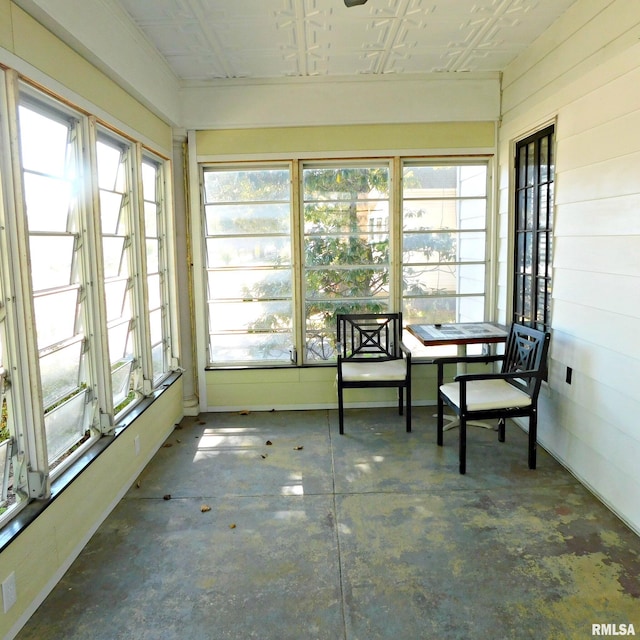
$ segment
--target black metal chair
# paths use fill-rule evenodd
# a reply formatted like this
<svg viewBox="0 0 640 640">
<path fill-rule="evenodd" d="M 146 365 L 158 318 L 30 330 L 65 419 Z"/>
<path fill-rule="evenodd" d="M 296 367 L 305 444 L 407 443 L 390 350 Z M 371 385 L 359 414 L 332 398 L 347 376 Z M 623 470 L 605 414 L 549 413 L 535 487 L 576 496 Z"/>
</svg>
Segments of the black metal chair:
<svg viewBox="0 0 640 640">
<path fill-rule="evenodd" d="M 510 329 L 503 355 L 438 358 L 433 361 L 437 364 L 438 396 L 437 441 L 439 446 L 443 446 L 444 406 L 448 405 L 460 419 L 459 446 L 459 470 L 462 475 L 466 472 L 466 432 L 468 421 L 498 418 L 498 438 L 500 442 L 505 442 L 505 422 L 507 418 L 529 417 L 528 452 L 528 464 L 530 469 L 536 468 L 537 425 L 537 404 L 540 387 L 546 373 L 550 334 L 513 323 Z M 502 360 L 501 373 L 464 374 L 456 376 L 454 382 L 444 384 L 444 366 L 453 363 L 491 362 Z"/>
<path fill-rule="evenodd" d="M 339 433 L 344 434 L 344 388 L 398 387 L 399 414 L 403 415 L 403 399 L 406 389 L 406 431 L 411 432 L 411 353 L 402 341 L 402 313 L 364 313 L 360 314 L 337 314 L 337 383 L 339 414 Z"/>
</svg>

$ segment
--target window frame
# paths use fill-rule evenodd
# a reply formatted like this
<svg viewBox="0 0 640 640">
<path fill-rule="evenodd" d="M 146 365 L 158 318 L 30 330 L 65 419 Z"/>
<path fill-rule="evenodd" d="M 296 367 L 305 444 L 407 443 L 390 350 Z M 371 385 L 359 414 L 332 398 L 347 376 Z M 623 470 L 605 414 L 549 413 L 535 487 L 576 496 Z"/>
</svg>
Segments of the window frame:
<svg viewBox="0 0 640 640">
<path fill-rule="evenodd" d="M 292 163 L 292 239 L 294 255 L 294 292 L 295 358 L 286 363 L 269 363 L 250 361 L 239 361 L 231 363 L 221 363 L 208 356 L 208 323 L 206 259 L 204 242 L 205 226 L 200 226 L 200 237 L 194 240 L 194 279 L 197 290 L 202 291 L 202 304 L 196 299 L 196 325 L 198 341 L 205 356 L 199 358 L 204 370 L 245 369 L 281 367 L 333 366 L 331 359 L 312 361 L 301 355 L 306 351 L 304 316 L 305 293 L 303 172 L 306 167 L 326 167 L 389 166 L 389 277 L 389 312 L 403 308 L 403 293 L 401 284 L 402 264 L 402 163 L 421 163 L 425 165 L 480 166 L 486 167 L 486 187 L 482 198 L 485 216 L 483 234 L 484 260 L 479 262 L 483 269 L 481 301 L 485 320 L 489 311 L 489 305 L 494 298 L 495 285 L 491 271 L 494 258 L 495 245 L 491 237 L 493 226 L 493 154 L 479 154 L 426 156 L 384 154 L 323 158 L 277 158 L 272 161 L 258 158 L 250 160 L 222 160 L 218 162 L 209 158 L 199 159 L 193 150 L 191 158 L 198 166 L 198 173 L 193 175 L 191 185 L 193 196 L 199 195 L 200 209 L 193 212 L 192 222 L 195 228 L 204 224 L 203 172 L 208 168 L 245 168 L 278 166 L 288 162 Z M 416 342 L 410 346 L 418 358 L 434 355 Z M 405 332 L 405 339 L 411 340 L 409 334 Z M 372 228 L 371 233 L 376 234 L 379 230 Z"/>
<path fill-rule="evenodd" d="M 66 470 L 101 448 L 102 436 L 111 436 L 129 423 L 146 401 L 151 403 L 166 379 L 179 368 L 177 308 L 175 297 L 175 255 L 169 160 L 64 99 L 37 87 L 11 69 L 0 70 L 0 268 L 0 333 L 2 341 L 2 363 L 8 380 L 2 394 L 7 400 L 7 423 L 14 443 L 12 456 L 16 501 L 0 518 L 0 527 L 15 516 L 34 499 L 48 500 L 52 481 L 62 480 Z M 131 276 L 135 291 L 135 318 L 131 319 L 140 342 L 141 390 L 135 402 L 114 416 L 106 335 L 107 320 L 104 287 L 96 145 L 100 132 L 126 146 L 131 157 L 127 171 L 131 184 L 131 208 L 129 215 L 137 230 L 132 242 L 134 256 Z M 59 352 L 63 363 L 70 362 L 62 347 L 79 341 L 84 364 L 83 411 L 88 417 L 89 438 L 81 437 L 56 460 L 49 460 L 40 374 L 42 357 Z M 24 184 L 27 171 L 43 169 L 41 180 L 49 180 L 47 168 L 63 179 L 62 160 L 55 166 L 35 145 L 30 166 L 22 162 L 23 142 L 20 126 L 20 110 L 23 106 L 52 121 L 63 123 L 72 134 L 58 136 L 59 145 L 66 145 L 56 158 L 69 158 L 69 143 L 75 148 L 69 183 L 73 187 L 52 191 L 59 194 L 58 218 L 45 217 L 47 203 L 33 199 L 32 220 L 27 219 L 27 186 L 37 196 L 39 184 L 32 180 L 31 186 Z M 157 165 L 158 228 L 163 244 L 159 268 L 164 274 L 161 289 L 163 322 L 162 337 L 165 364 L 164 370 L 153 377 L 149 324 L 145 323 L 148 307 L 144 237 L 144 221 L 139 214 L 143 205 L 141 180 L 142 158 L 149 158 Z M 73 335 L 51 334 L 51 344 L 37 344 L 35 299 L 59 291 L 73 291 L 74 299 L 65 331 L 73 331 Z M 40 260 L 42 277 L 34 283 L 30 265 L 46 251 L 47 241 L 41 249 L 39 238 L 67 237 L 66 250 L 73 256 L 60 262 L 60 276 L 46 273 L 47 258 Z M 71 227 L 66 221 L 72 210 L 76 221 Z M 54 403 L 56 410 L 68 401 L 63 397 L 60 404 Z M 65 287 L 66 276 L 71 284 Z"/>
<path fill-rule="evenodd" d="M 205 347 L 207 368 L 252 367 L 274 367 L 288 366 L 295 362 L 296 353 L 295 348 L 297 327 L 295 317 L 297 283 L 296 276 L 297 247 L 295 243 L 295 211 L 297 210 L 293 176 L 293 163 L 289 161 L 276 161 L 272 162 L 205 164 L 201 165 L 199 170 L 201 202 L 199 221 L 201 225 L 202 292 L 204 307 L 206 343 Z M 288 356 L 273 358 L 239 359 L 231 358 L 223 360 L 215 358 L 213 353 L 212 336 L 217 334 L 213 329 L 212 310 L 216 300 L 226 300 L 228 304 L 264 302 L 290 301 L 292 311 L 291 326 L 291 339 L 288 349 Z M 250 200 L 208 201 L 206 193 L 206 173 L 235 173 L 269 171 L 288 171 L 289 191 L 289 200 Z M 207 233 L 207 206 L 243 205 L 242 202 L 259 204 L 289 204 L 288 232 L 271 233 L 259 232 L 248 234 L 239 232 L 227 234 L 223 233 Z M 241 264 L 229 269 L 219 265 L 208 265 L 209 252 L 207 246 L 208 240 L 222 240 L 230 237 L 241 239 L 250 238 L 287 238 L 289 242 L 283 242 L 283 247 L 288 243 L 289 259 L 288 268 L 279 269 L 272 264 Z M 212 274 L 235 270 L 264 272 L 289 271 L 291 280 L 290 297 L 277 296 L 273 298 L 258 295 L 248 298 L 240 293 L 235 296 L 215 298 L 210 290 Z M 252 333 L 249 329 L 236 331 L 221 329 L 217 335 L 225 335 L 241 337 Z M 254 333 L 268 336 L 270 332 L 258 330 Z"/>
<path fill-rule="evenodd" d="M 301 305 L 296 310 L 299 314 L 302 335 L 296 348 L 303 350 L 302 364 L 315 366 L 335 362 L 335 325 L 318 331 L 322 353 L 316 353 L 318 357 L 314 359 L 308 356 L 310 350 L 307 323 L 307 304 L 335 303 L 337 313 L 355 313 L 359 311 L 370 311 L 389 312 L 393 304 L 394 293 L 393 260 L 393 177 L 392 158 L 364 158 L 357 160 L 301 161 L 299 183 L 301 208 L 298 216 L 300 228 L 300 271 L 297 275 L 302 281 Z M 375 215 L 377 207 L 374 203 L 386 203 L 387 213 L 387 228 L 382 234 L 368 224 L 366 229 L 359 229 L 356 234 L 353 228 L 347 232 L 342 229 L 324 234 L 325 238 L 332 236 L 336 239 L 347 239 L 357 235 L 361 240 L 364 235 L 370 239 L 363 244 L 370 247 L 380 242 L 381 234 L 387 243 L 387 262 L 353 262 L 349 264 L 312 265 L 307 262 L 305 246 L 308 238 L 322 239 L 323 234 L 313 234 L 307 232 L 306 204 L 316 202 L 360 204 L 375 206 L 372 211 Z M 317 198 L 305 199 L 305 171 L 315 169 L 336 171 L 336 181 L 342 171 L 348 175 L 349 171 L 383 169 L 387 171 L 387 190 L 386 197 L 367 197 L 376 189 L 372 184 L 366 199 L 354 201 L 334 195 L 324 200 Z M 370 270 L 372 274 L 377 270 L 387 272 L 386 293 L 378 296 L 334 297 L 318 297 L 310 298 L 307 293 L 308 272 L 330 271 L 331 267 L 335 270 L 342 270 L 354 272 Z M 360 206 L 360 214 L 368 215 L 369 211 L 364 211 Z"/>
<path fill-rule="evenodd" d="M 551 328 L 553 232 L 554 215 L 556 139 L 555 134 L 555 124 L 551 124 L 517 141 L 514 147 L 514 210 L 512 239 L 513 243 L 512 292 L 512 321 L 547 332 Z M 527 273 L 527 233 L 532 235 L 531 252 L 531 274 Z M 542 177 L 541 144 L 546 139 L 546 180 Z M 539 284 L 544 282 L 542 319 L 539 318 Z M 533 164 L 528 164 L 529 149 L 533 144 Z M 520 152 L 524 150 L 525 177 L 522 176 L 523 167 Z M 531 165 L 533 174 L 531 183 L 528 180 L 528 169 Z M 541 263 L 541 249 L 544 245 L 546 259 Z M 533 210 L 528 216 L 528 202 L 531 202 Z M 531 285 L 527 294 L 527 278 L 531 278 Z M 533 197 L 527 198 L 527 190 L 531 191 Z M 545 220 L 547 224 L 541 224 L 541 220 Z M 530 312 L 527 315 L 527 302 Z M 543 210 L 547 215 L 540 215 Z"/>
<path fill-rule="evenodd" d="M 456 267 L 452 276 L 458 283 L 463 267 L 483 267 L 481 290 L 462 292 L 457 284 L 453 293 L 439 293 L 416 295 L 408 295 L 402 290 L 402 307 L 406 323 L 417 323 L 423 320 L 414 317 L 408 312 L 407 305 L 412 300 L 425 301 L 429 300 L 440 301 L 453 300 L 455 305 L 455 317 L 451 319 L 437 316 L 429 318 L 432 322 L 451 322 L 484 321 L 488 314 L 488 306 L 492 281 L 488 279 L 491 261 L 490 223 L 491 219 L 491 175 L 489 159 L 468 158 L 420 159 L 411 158 L 402 162 L 402 175 L 403 179 L 402 192 L 400 233 L 402 237 L 402 268 L 401 281 L 404 286 L 404 268 L 413 264 L 436 269 Z M 466 259 L 459 256 L 454 260 L 441 259 L 441 253 L 438 249 L 438 244 L 442 245 L 443 241 L 438 242 L 433 251 L 440 258 L 432 261 L 429 257 L 423 262 L 405 262 L 405 241 L 412 237 L 416 237 L 425 232 L 430 233 L 439 239 L 451 235 L 457 236 L 457 241 L 453 245 L 457 252 L 461 252 L 462 238 L 473 239 L 474 234 L 482 239 L 482 259 Z M 450 202 L 455 208 L 455 226 L 451 227 L 443 225 L 429 229 L 409 229 L 405 223 L 405 209 L 408 202 L 440 203 L 441 207 Z M 455 187 L 432 186 L 434 194 L 404 196 L 410 191 L 406 186 L 405 168 L 422 168 L 443 169 L 450 168 L 456 171 Z M 466 166 L 471 169 L 482 167 L 485 173 L 482 193 L 462 194 L 459 186 L 465 181 L 460 177 Z M 483 202 L 484 220 L 482 226 L 465 227 L 461 220 L 461 211 L 464 203 Z M 482 312 L 468 310 L 463 313 L 460 308 L 463 300 L 472 301 L 481 299 Z"/>
</svg>

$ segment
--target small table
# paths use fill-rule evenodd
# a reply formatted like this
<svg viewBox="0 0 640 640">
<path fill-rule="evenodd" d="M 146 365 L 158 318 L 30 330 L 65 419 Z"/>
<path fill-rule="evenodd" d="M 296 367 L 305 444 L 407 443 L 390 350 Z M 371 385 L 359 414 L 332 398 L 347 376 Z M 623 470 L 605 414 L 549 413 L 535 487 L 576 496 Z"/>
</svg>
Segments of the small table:
<svg viewBox="0 0 640 640">
<path fill-rule="evenodd" d="M 457 345 L 459 356 L 463 357 L 467 356 L 467 344 L 494 344 L 507 342 L 508 328 L 501 324 L 489 322 L 481 323 L 419 324 L 409 325 L 405 328 L 425 346 L 452 345 Z M 451 421 L 445 427 L 445 431 L 460 425 L 457 417 L 451 417 Z M 494 427 L 485 423 L 475 421 L 467 423 L 491 429 Z M 462 363 L 458 366 L 458 375 L 466 373 L 466 365 Z"/>
<path fill-rule="evenodd" d="M 407 330 L 425 346 L 451 345 L 457 345 L 459 355 L 466 355 L 466 344 L 492 344 L 505 342 L 508 334 L 508 328 L 500 324 L 488 322 L 480 323 L 423 324 L 407 325 Z"/>
</svg>

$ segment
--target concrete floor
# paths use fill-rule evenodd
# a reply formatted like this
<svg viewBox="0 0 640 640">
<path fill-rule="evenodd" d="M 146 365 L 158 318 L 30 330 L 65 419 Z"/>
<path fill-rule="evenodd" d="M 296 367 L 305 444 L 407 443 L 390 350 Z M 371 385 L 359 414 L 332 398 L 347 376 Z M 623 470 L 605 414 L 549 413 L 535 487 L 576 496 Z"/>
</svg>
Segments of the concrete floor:
<svg viewBox="0 0 640 640">
<path fill-rule="evenodd" d="M 469 428 L 467 476 L 457 474 L 457 429 L 445 433 L 445 448 L 437 448 L 433 408 L 416 408 L 413 434 L 405 433 L 403 420 L 392 410 L 347 410 L 344 436 L 338 436 L 336 411 L 209 414 L 184 419 L 17 638 L 21 640 L 247 640 L 326 640 L 509 639 L 582 639 L 592 637 L 592 623 L 632 624 L 640 635 L 640 539 L 540 448 L 537 471 L 527 470 L 526 437 L 513 423 L 507 426 L 507 443 L 497 443 L 497 433 L 477 428 Z"/>
</svg>

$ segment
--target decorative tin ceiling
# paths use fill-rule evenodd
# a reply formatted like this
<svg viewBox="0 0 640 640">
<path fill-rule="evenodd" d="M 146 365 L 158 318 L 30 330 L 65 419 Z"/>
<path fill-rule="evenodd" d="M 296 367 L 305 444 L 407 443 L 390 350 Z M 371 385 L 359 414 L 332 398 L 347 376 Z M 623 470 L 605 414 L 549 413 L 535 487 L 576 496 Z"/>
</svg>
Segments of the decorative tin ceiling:
<svg viewBox="0 0 640 640">
<path fill-rule="evenodd" d="M 502 70 L 573 4 L 576 0 L 369 0 L 365 5 L 347 8 L 342 0 L 118 0 L 140 29 L 164 57 L 179 78 L 185 81 L 204 81 L 221 78 L 274 78 L 290 76 L 351 76 L 361 74 L 408 74 L 438 72 L 493 72 Z"/>
</svg>

